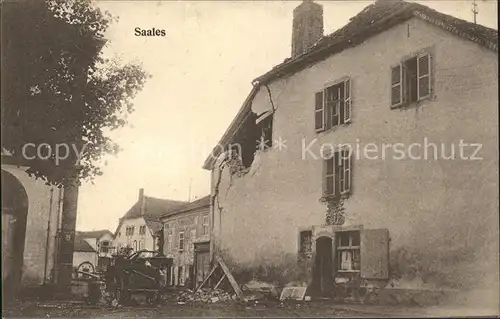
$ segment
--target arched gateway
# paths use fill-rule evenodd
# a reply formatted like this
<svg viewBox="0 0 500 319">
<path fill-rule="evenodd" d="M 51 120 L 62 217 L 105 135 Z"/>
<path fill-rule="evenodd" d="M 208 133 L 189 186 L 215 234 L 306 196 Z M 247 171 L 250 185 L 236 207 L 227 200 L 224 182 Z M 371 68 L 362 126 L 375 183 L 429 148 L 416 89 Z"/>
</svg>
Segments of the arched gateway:
<svg viewBox="0 0 500 319">
<path fill-rule="evenodd" d="M 23 267 L 23 260 L 25 241 L 27 216 L 28 214 L 28 197 L 25 189 L 19 180 L 12 174 L 2 169 L 1 175 L 2 195 L 2 292 L 9 292 L 1 294 L 5 297 L 14 296 L 17 289 L 20 285 Z"/>
</svg>

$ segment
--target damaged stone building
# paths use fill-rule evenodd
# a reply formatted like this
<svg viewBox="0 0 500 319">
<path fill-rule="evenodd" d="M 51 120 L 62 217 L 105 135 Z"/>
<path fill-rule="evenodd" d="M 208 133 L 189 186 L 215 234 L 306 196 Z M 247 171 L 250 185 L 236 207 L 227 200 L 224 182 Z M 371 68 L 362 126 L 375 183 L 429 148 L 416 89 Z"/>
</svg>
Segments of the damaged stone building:
<svg viewBox="0 0 500 319">
<path fill-rule="evenodd" d="M 443 14 L 417 3 L 379 0 L 365 8 L 344 26 L 327 36 L 323 35 L 323 7 L 311 1 L 304 1 L 293 11 L 292 56 L 252 82 L 253 89 L 218 144 L 205 162 L 204 168 L 211 171 L 211 250 L 240 265 L 294 263 L 302 280 L 320 294 L 327 294 L 333 283 L 352 282 L 381 287 L 436 290 L 451 289 L 461 290 L 494 288 L 497 294 L 489 296 L 498 302 L 498 104 L 498 31 Z"/>
</svg>

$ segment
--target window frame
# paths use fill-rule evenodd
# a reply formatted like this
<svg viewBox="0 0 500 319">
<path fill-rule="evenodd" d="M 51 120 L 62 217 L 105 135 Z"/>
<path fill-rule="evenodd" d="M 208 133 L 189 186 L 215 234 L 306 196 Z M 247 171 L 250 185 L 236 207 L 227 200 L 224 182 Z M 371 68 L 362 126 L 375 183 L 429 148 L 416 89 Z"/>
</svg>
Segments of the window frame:
<svg viewBox="0 0 500 319">
<path fill-rule="evenodd" d="M 398 63 L 391 66 L 389 74 L 389 81 L 390 85 L 389 100 L 390 108 L 393 109 L 405 106 L 418 105 L 424 101 L 432 99 L 434 95 L 434 76 L 435 72 L 433 58 L 435 56 L 433 47 L 429 47 L 403 57 Z M 407 101 L 407 96 L 408 84 L 406 80 L 406 73 L 404 64 L 412 59 L 416 59 L 416 82 L 417 94 L 416 101 Z M 420 96 L 420 81 L 425 78 L 428 78 L 428 94 L 424 96 Z M 420 58 L 427 56 L 427 67 L 428 71 L 427 74 L 421 76 L 420 71 Z M 400 87 L 399 94 L 400 96 L 399 103 L 392 104 L 393 88 L 399 85 Z M 393 69 L 399 66 L 400 72 L 400 82 L 397 84 L 393 84 Z"/>
<path fill-rule="evenodd" d="M 180 251 L 184 251 L 185 245 L 185 236 L 184 231 L 179 231 L 178 238 L 178 250 Z"/>
<path fill-rule="evenodd" d="M 352 192 L 352 164 L 354 151 L 349 147 L 344 146 L 328 150 L 323 154 L 323 164 L 322 179 L 323 181 L 322 198 L 326 199 L 345 198 L 349 197 Z M 332 189 L 333 193 L 329 194 L 327 193 L 328 185 L 328 178 L 332 178 L 333 182 Z M 328 174 L 328 161 L 333 161 L 333 170 L 332 174 Z M 336 177 L 337 167 L 339 165 L 340 175 L 338 178 Z M 348 188 L 345 188 L 346 184 L 344 180 L 349 179 Z M 349 156 L 345 157 L 342 153 L 347 151 Z M 336 162 L 337 156 L 339 163 Z M 341 188 L 343 184 L 344 189 Z"/>
<path fill-rule="evenodd" d="M 209 216 L 207 215 L 203 215 L 202 218 L 202 235 L 208 235 L 209 233 Z"/>
<path fill-rule="evenodd" d="M 322 90 L 315 93 L 314 114 L 314 123 L 315 131 L 317 134 L 330 131 L 342 126 L 352 124 L 352 106 L 353 102 L 352 93 L 352 76 L 345 76 L 335 81 L 329 82 L 325 84 Z M 338 99 L 333 101 L 327 101 L 328 96 L 327 91 L 335 86 L 342 85 L 342 89 L 340 87 Z M 317 127 L 316 115 L 321 112 L 322 114 L 322 127 Z M 322 97 L 322 108 L 317 107 L 319 93 Z M 336 117 L 336 122 L 334 125 L 334 120 Z M 341 112 L 341 108 L 343 108 L 343 112 Z M 347 108 L 349 112 L 345 112 Z M 349 117 L 345 117 L 347 113 Z M 333 105 L 328 105 L 329 102 Z M 343 117 L 341 120 L 341 114 Z"/>
</svg>

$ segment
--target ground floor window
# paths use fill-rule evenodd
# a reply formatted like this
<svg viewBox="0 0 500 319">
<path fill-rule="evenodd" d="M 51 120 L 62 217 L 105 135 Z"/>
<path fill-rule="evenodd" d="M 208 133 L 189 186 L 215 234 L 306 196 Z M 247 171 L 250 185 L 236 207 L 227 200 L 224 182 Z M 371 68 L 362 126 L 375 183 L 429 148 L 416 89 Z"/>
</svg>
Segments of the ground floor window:
<svg viewBox="0 0 500 319">
<path fill-rule="evenodd" d="M 360 272 L 360 231 L 349 231 L 347 232 L 341 232 L 337 233 L 336 237 L 337 247 L 337 270 L 340 272 Z"/>
</svg>

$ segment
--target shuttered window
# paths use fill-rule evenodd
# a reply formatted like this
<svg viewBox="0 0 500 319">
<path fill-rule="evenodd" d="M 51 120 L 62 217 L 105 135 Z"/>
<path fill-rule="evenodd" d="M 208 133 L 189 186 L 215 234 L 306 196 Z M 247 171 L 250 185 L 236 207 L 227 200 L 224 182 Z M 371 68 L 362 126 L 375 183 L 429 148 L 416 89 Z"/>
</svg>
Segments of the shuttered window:
<svg viewBox="0 0 500 319">
<path fill-rule="evenodd" d="M 350 149 L 342 149 L 334 152 L 329 158 L 325 159 L 324 164 L 323 193 L 324 197 L 338 197 L 338 196 L 350 193 L 352 181 L 352 153 Z"/>
<path fill-rule="evenodd" d="M 351 122 L 352 118 L 352 87 L 351 80 L 348 79 L 331 86 L 315 94 L 315 128 L 316 132 L 319 132 L 327 130 L 337 126 Z"/>
<path fill-rule="evenodd" d="M 420 55 L 407 59 L 391 69 L 391 107 L 395 107 L 403 105 L 407 105 L 430 97 L 432 92 L 431 74 L 432 66 L 430 53 L 421 53 Z"/>
</svg>

